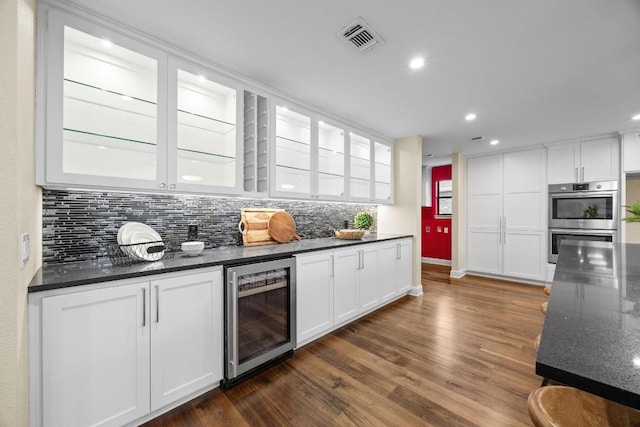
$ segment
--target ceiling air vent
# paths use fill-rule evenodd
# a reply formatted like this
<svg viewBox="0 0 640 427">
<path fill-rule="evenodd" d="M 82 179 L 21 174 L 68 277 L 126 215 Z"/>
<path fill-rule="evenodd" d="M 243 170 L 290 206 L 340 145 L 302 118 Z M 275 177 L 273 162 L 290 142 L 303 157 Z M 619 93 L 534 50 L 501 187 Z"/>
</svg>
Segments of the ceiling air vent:
<svg viewBox="0 0 640 427">
<path fill-rule="evenodd" d="M 378 35 L 375 32 L 362 18 L 355 19 L 355 21 L 343 28 L 336 34 L 338 38 L 360 52 L 364 52 L 369 50 L 380 44 L 384 43 L 384 40 Z"/>
<path fill-rule="evenodd" d="M 476 136 L 478 137 L 473 137 L 468 140 L 471 142 L 480 142 L 485 140 L 485 137 L 481 136 Z"/>
</svg>

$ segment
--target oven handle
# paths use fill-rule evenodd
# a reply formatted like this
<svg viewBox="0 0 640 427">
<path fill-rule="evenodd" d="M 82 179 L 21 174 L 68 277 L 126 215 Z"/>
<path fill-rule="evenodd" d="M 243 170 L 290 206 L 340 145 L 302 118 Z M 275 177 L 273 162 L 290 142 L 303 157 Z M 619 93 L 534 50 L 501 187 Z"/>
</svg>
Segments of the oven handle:
<svg viewBox="0 0 640 427">
<path fill-rule="evenodd" d="M 552 199 L 575 198 L 591 198 L 605 196 L 614 197 L 618 191 L 612 190 L 614 191 L 583 192 L 571 192 L 553 193 L 549 193 L 549 197 Z"/>
<path fill-rule="evenodd" d="M 604 236 L 615 236 L 618 230 L 612 230 L 582 229 L 577 229 L 555 228 L 550 228 L 549 231 L 550 234 L 556 233 L 557 234 L 583 235 Z"/>
</svg>

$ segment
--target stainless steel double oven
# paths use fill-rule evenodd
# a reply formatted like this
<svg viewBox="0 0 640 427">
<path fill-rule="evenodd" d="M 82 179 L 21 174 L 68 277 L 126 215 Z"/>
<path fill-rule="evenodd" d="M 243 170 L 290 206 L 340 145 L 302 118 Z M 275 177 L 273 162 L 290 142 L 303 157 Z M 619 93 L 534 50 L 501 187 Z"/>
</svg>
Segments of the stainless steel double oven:
<svg viewBox="0 0 640 427">
<path fill-rule="evenodd" d="M 565 239 L 611 242 L 617 241 L 618 231 L 618 181 L 604 181 L 602 182 L 592 182 L 549 185 L 549 215 L 548 262 L 553 263 L 557 261 L 561 241 Z"/>
<path fill-rule="evenodd" d="M 225 267 L 225 377 L 222 383 L 222 387 L 231 387 L 245 378 L 291 355 L 296 345 L 296 315 L 295 292 L 296 288 L 295 259 L 291 257 L 282 259 L 235 266 Z"/>
</svg>

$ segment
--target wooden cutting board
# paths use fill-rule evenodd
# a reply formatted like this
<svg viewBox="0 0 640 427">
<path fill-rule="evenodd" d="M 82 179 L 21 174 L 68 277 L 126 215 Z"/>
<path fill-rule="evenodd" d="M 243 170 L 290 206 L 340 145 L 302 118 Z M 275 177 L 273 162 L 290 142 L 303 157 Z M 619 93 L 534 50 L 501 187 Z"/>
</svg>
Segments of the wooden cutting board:
<svg viewBox="0 0 640 427">
<path fill-rule="evenodd" d="M 272 215 L 277 212 L 284 211 L 281 209 L 267 209 L 254 208 L 250 209 L 241 209 L 241 220 L 239 224 L 239 229 L 242 234 L 243 240 L 243 244 L 246 246 L 250 246 L 272 244 L 277 243 L 270 235 L 268 227 L 269 221 Z"/>
<path fill-rule="evenodd" d="M 291 215 L 285 211 L 280 211 L 272 214 L 268 223 L 268 230 L 271 238 L 277 242 L 282 243 L 290 242 L 293 237 L 300 241 L 300 236 L 295 233 L 296 229 L 295 222 Z"/>
</svg>

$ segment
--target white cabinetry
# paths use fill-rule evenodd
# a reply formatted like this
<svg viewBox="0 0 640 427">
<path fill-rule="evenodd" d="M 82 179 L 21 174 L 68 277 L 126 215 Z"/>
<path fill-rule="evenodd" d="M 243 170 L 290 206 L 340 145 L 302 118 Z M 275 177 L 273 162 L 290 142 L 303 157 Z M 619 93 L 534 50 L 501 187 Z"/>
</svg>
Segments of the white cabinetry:
<svg viewBox="0 0 640 427">
<path fill-rule="evenodd" d="M 321 252 L 312 254 L 296 256 L 296 286 L 297 340 L 298 344 L 322 334 L 333 326 L 333 268 L 334 258 L 331 252 Z"/>
<path fill-rule="evenodd" d="M 608 137 L 567 144 L 548 146 L 548 184 L 581 182 L 615 180 L 619 180 L 619 142 L 617 137 Z"/>
<path fill-rule="evenodd" d="M 623 153 L 622 157 L 623 161 L 623 171 L 626 173 L 635 173 L 640 172 L 640 134 L 639 130 L 634 132 L 626 133 L 622 136 L 623 144 Z"/>
<path fill-rule="evenodd" d="M 149 353 L 149 302 L 148 283 L 142 282 L 129 285 L 44 298 L 42 304 L 42 426 L 118 426 L 126 424 L 150 412 Z"/>
<path fill-rule="evenodd" d="M 546 275 L 545 217 L 546 197 L 544 149 L 538 149 L 493 156 L 469 158 L 467 171 L 468 187 L 468 241 L 467 254 L 469 271 L 515 277 L 533 280 L 544 280 Z"/>
<path fill-rule="evenodd" d="M 354 319 L 408 292 L 410 288 L 412 240 L 408 238 L 384 242 L 369 243 L 341 249 L 296 255 L 297 287 L 296 293 L 297 305 L 297 345 L 301 346 Z M 381 292 L 381 284 L 384 279 L 387 284 L 392 284 L 393 290 L 387 289 L 383 299 Z"/>
<path fill-rule="evenodd" d="M 43 16 L 48 20 L 44 40 L 46 54 L 41 54 L 39 68 L 44 71 L 45 84 L 41 91 L 45 93 L 42 115 L 45 129 L 38 134 L 39 153 L 38 185 L 76 185 L 115 188 L 171 190 L 217 193 L 240 193 L 240 163 L 237 158 L 240 135 L 236 130 L 236 119 L 241 116 L 241 103 L 236 102 L 237 83 L 224 79 L 201 66 L 171 57 L 164 52 L 105 28 L 53 9 Z"/>
<path fill-rule="evenodd" d="M 411 241 L 407 239 L 402 240 L 381 244 L 379 252 L 379 267 L 380 297 L 383 302 L 393 299 L 398 294 L 405 293 L 411 289 L 411 271 L 412 249 Z"/>
<path fill-rule="evenodd" d="M 223 341 L 222 286 L 221 267 L 193 274 L 170 273 L 150 282 L 126 281 L 84 286 L 30 295 L 32 426 L 118 426 L 127 424 L 204 389 L 211 388 L 222 378 Z"/>
<path fill-rule="evenodd" d="M 192 274 L 160 279 L 151 281 L 151 309 L 149 322 L 151 327 L 151 410 L 153 411 L 212 384 L 223 378 L 222 342 L 223 338 L 222 275 L 220 269 L 214 272 Z"/>
</svg>

